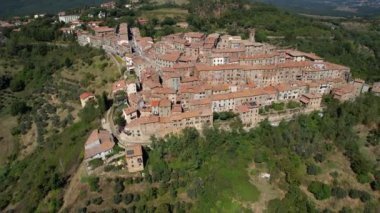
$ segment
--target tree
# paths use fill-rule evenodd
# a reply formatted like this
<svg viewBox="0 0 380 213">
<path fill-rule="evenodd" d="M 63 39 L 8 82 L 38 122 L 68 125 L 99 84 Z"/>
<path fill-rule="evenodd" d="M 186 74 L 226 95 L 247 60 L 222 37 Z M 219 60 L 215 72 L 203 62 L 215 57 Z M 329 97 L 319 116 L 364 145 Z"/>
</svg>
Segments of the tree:
<svg viewBox="0 0 380 213">
<path fill-rule="evenodd" d="M 73 64 L 73 62 L 70 58 L 66 57 L 65 62 L 64 61 L 66 68 L 70 68 Z"/>
<path fill-rule="evenodd" d="M 331 195 L 331 190 L 330 186 L 321 182 L 315 181 L 313 181 L 308 187 L 308 191 L 310 191 L 314 196 L 317 200 L 323 200 L 329 198 Z"/>
<path fill-rule="evenodd" d="M 0 75 L 0 90 L 2 90 L 7 88 L 11 85 L 10 84 L 12 78 L 6 75 L 2 75 L 1 77 Z"/>
<path fill-rule="evenodd" d="M 171 208 L 170 204 L 165 203 L 161 203 L 163 204 L 160 204 L 157 208 L 155 212 L 160 213 L 166 213 L 171 212 Z"/>
<path fill-rule="evenodd" d="M 30 111 L 31 108 L 23 101 L 17 100 L 15 101 L 11 104 L 11 115 L 15 116 L 21 114 L 21 115 L 26 113 L 26 112 Z"/>
<path fill-rule="evenodd" d="M 260 30 L 258 30 L 255 35 L 255 40 L 258 42 L 266 42 L 268 40 L 267 37 L 266 33 L 264 31 Z"/>
<path fill-rule="evenodd" d="M 99 115 L 99 111 L 94 105 L 89 102 L 78 114 L 82 121 L 90 123 L 91 122 L 98 118 L 100 114 Z"/>
<path fill-rule="evenodd" d="M 19 79 L 12 79 L 11 84 L 10 82 L 10 87 L 13 92 L 19 92 L 23 90 L 24 90 L 25 86 L 25 84 L 23 80 Z"/>
<path fill-rule="evenodd" d="M 103 199 L 100 195 L 99 197 L 94 198 L 92 201 L 93 204 L 97 205 L 101 205 L 103 203 Z"/>
<path fill-rule="evenodd" d="M 119 204 L 123 199 L 121 194 L 115 194 L 113 198 L 113 202 L 116 204 Z"/>
<path fill-rule="evenodd" d="M 341 199 L 345 198 L 347 195 L 347 191 L 344 189 L 340 187 L 333 187 L 331 191 L 332 196 L 337 197 L 335 198 Z"/>
<path fill-rule="evenodd" d="M 125 187 L 124 186 L 123 180 L 116 179 L 115 183 L 114 190 L 116 193 L 120 193 L 123 192 Z"/>
<path fill-rule="evenodd" d="M 314 164 L 310 164 L 312 165 L 308 165 L 307 168 L 307 174 L 311 175 L 315 175 L 319 174 L 321 170 L 320 167 L 319 167 Z"/>
<path fill-rule="evenodd" d="M 91 191 L 97 191 L 101 190 L 99 188 L 99 177 L 95 177 L 91 176 L 89 177 L 88 177 L 87 181 Z"/>
<path fill-rule="evenodd" d="M 102 95 L 101 95 L 97 97 L 99 110 L 101 114 L 103 114 L 109 109 L 110 105 L 106 92 L 103 91 Z"/>
<path fill-rule="evenodd" d="M 130 204 L 133 200 L 133 194 L 127 193 L 124 197 L 124 202 L 126 205 Z"/>
</svg>

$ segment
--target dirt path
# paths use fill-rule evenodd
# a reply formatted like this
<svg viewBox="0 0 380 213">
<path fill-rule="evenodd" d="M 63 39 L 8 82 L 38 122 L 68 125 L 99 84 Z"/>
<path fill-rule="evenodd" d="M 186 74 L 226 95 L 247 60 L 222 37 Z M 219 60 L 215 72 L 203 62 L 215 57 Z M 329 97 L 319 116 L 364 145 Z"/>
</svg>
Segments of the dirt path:
<svg viewBox="0 0 380 213">
<path fill-rule="evenodd" d="M 251 205 L 251 208 L 253 212 L 255 212 L 260 213 L 265 211 L 267 207 L 269 201 L 277 198 L 281 199 L 284 195 L 284 194 L 276 185 L 272 185 L 269 180 L 260 177 L 260 170 L 255 167 L 252 163 L 248 170 L 250 178 L 250 182 L 256 186 L 260 192 L 260 196 L 259 200 Z M 253 170 L 257 171 L 252 174 L 251 171 Z M 261 171 L 264 172 L 266 171 Z"/>
<path fill-rule="evenodd" d="M 84 163 L 82 162 L 77 171 L 70 181 L 68 188 L 65 190 L 64 199 L 64 203 L 59 212 L 63 212 L 63 210 L 67 209 L 69 210 L 75 203 L 77 201 L 80 194 L 80 188 L 81 183 L 80 180 L 82 176 L 86 173 L 86 169 Z"/>
</svg>

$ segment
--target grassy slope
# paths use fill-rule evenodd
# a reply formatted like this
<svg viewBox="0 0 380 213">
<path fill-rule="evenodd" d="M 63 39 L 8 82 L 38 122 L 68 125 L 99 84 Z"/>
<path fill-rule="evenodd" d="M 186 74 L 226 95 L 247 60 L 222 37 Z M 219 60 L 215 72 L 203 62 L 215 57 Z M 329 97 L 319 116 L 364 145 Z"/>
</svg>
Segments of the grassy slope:
<svg viewBox="0 0 380 213">
<path fill-rule="evenodd" d="M 88 132 L 95 126 L 84 122 L 79 122 L 66 129 L 61 133 L 49 139 L 47 144 L 45 146 L 38 149 L 32 154 L 21 161 L 13 163 L 9 169 L 6 181 L 1 184 L 6 186 L 6 190 L 2 193 L 2 196 L 6 196 L 6 194 L 13 194 L 16 207 L 19 211 L 22 211 L 36 206 L 46 194 L 47 192 L 41 189 L 41 185 L 44 185 L 43 189 L 53 181 L 50 176 L 46 176 L 45 173 L 57 172 L 61 178 L 68 177 L 76 168 L 81 161 L 83 155 L 82 150 L 83 145 Z M 23 180 L 15 182 L 11 180 Z"/>
</svg>

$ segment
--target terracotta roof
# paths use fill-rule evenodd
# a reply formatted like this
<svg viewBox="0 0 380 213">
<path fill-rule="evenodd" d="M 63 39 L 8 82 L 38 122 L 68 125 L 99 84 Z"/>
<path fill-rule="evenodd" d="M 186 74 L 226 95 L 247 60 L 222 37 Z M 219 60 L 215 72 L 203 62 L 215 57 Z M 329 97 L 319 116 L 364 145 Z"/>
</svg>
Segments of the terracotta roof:
<svg viewBox="0 0 380 213">
<path fill-rule="evenodd" d="M 194 61 L 194 63 L 197 59 L 197 56 L 188 56 L 182 55 L 181 57 L 180 55 L 179 61 L 186 62 L 190 62 Z"/>
<path fill-rule="evenodd" d="M 160 118 L 157 116 L 150 116 L 146 117 L 142 117 L 132 120 L 128 125 L 127 123 L 127 128 L 131 128 L 146 124 L 156 123 L 160 121 Z"/>
<path fill-rule="evenodd" d="M 204 37 L 205 34 L 204 33 L 196 32 L 188 32 L 183 36 L 187 37 L 196 38 L 200 38 Z"/>
<path fill-rule="evenodd" d="M 181 38 L 177 38 L 177 37 L 173 39 L 173 41 L 174 43 L 185 44 L 187 43 L 187 40 Z"/>
<path fill-rule="evenodd" d="M 303 103 L 308 104 L 310 101 L 310 99 L 304 96 L 302 96 L 299 100 Z"/>
<path fill-rule="evenodd" d="M 136 109 L 132 107 L 127 107 L 129 108 L 124 108 L 123 111 L 126 115 L 133 113 L 137 111 Z"/>
<path fill-rule="evenodd" d="M 267 94 L 277 94 L 277 89 L 275 87 L 271 86 L 267 86 L 262 88 L 265 92 Z"/>
<path fill-rule="evenodd" d="M 115 31 L 115 29 L 103 26 L 104 27 L 94 27 L 93 30 L 97 33 L 108 32 Z"/>
<path fill-rule="evenodd" d="M 195 70 L 200 71 L 213 71 L 226 70 L 241 69 L 245 66 L 244 65 L 234 64 L 227 64 L 214 66 L 203 64 L 196 64 L 195 66 Z"/>
<path fill-rule="evenodd" d="M 275 53 L 267 53 L 259 54 L 247 55 L 243 55 L 238 58 L 240 59 L 261 59 L 272 58 L 278 56 L 282 55 L 281 54 L 277 52 L 273 52 Z"/>
<path fill-rule="evenodd" d="M 126 158 L 130 158 L 134 157 L 141 156 L 143 155 L 142 148 L 142 146 L 140 145 L 129 145 L 125 148 Z"/>
<path fill-rule="evenodd" d="M 82 100 L 86 99 L 90 97 L 95 97 L 93 93 L 89 92 L 84 92 L 80 95 L 80 99 Z"/>
<path fill-rule="evenodd" d="M 279 92 L 288 91 L 292 89 L 290 84 L 286 83 L 280 83 L 282 84 L 278 84 L 274 86 Z"/>
<path fill-rule="evenodd" d="M 166 73 L 163 73 L 162 78 L 165 79 L 176 78 L 180 78 L 181 76 L 182 75 L 178 72 L 170 72 L 172 73 L 168 72 L 164 72 Z"/>
<path fill-rule="evenodd" d="M 182 63 L 177 63 L 173 65 L 173 69 L 177 69 L 192 68 L 196 66 L 194 64 Z"/>
<path fill-rule="evenodd" d="M 158 107 L 160 102 L 159 100 L 152 100 L 150 106 L 154 107 Z"/>
<path fill-rule="evenodd" d="M 154 88 L 152 92 L 152 93 L 159 94 L 175 94 L 176 92 L 174 89 L 165 87 L 161 87 L 163 88 Z"/>
<path fill-rule="evenodd" d="M 211 116 L 212 114 L 212 110 L 210 109 L 201 109 L 203 110 L 198 110 L 190 111 L 178 114 L 173 114 L 167 118 L 171 121 L 180 121 L 180 120 L 192 118 L 197 117 Z"/>
<path fill-rule="evenodd" d="M 167 99 L 162 99 L 161 101 L 160 99 L 159 106 L 162 107 L 171 107 L 171 102 Z"/>
<path fill-rule="evenodd" d="M 189 105 L 193 106 L 204 105 L 210 105 L 211 107 L 211 99 L 209 98 L 205 98 L 201 99 L 195 99 L 189 100 Z"/>
<path fill-rule="evenodd" d="M 168 53 L 163 55 L 159 55 L 157 58 L 161 60 L 173 62 L 179 61 L 178 60 L 180 56 L 180 53 L 176 52 L 174 53 Z"/>
<path fill-rule="evenodd" d="M 212 51 L 216 53 L 232 53 L 241 52 L 245 52 L 245 48 L 227 48 L 223 49 L 213 49 Z"/>
<path fill-rule="evenodd" d="M 224 100 L 240 98 L 258 96 L 263 95 L 270 94 L 269 91 L 266 91 L 262 88 L 256 88 L 254 89 L 244 90 L 237 92 L 222 94 L 212 95 L 211 98 L 214 101 Z"/>
<path fill-rule="evenodd" d="M 237 111 L 241 113 L 245 113 L 250 111 L 250 109 L 247 105 L 243 104 L 245 105 L 241 105 L 237 107 Z"/>
<path fill-rule="evenodd" d="M 87 148 L 85 150 L 85 159 L 91 158 L 92 157 L 103 152 L 104 152 L 108 151 L 112 149 L 114 145 L 114 143 L 111 136 L 109 132 L 104 130 L 94 130 L 90 135 L 87 140 L 85 144 L 87 146 L 93 144 L 94 144 L 93 147 Z M 100 144 L 96 145 L 94 145 L 98 142 L 100 142 Z"/>
<path fill-rule="evenodd" d="M 349 84 L 338 88 L 334 88 L 332 92 L 333 94 L 341 96 L 342 95 L 346 94 L 353 93 L 355 89 L 353 85 L 349 85 Z"/>
<path fill-rule="evenodd" d="M 229 90 L 229 85 L 227 84 L 219 84 L 217 85 L 212 85 L 212 88 L 210 88 L 214 91 L 225 91 Z"/>
<path fill-rule="evenodd" d="M 313 53 L 307 53 L 296 50 L 285 50 L 286 54 L 287 54 L 293 57 L 304 57 L 308 58 L 312 60 L 321 60 L 322 58 Z"/>
<path fill-rule="evenodd" d="M 177 104 L 173 106 L 172 113 L 181 113 L 182 112 L 182 108 L 180 104 Z"/>
<path fill-rule="evenodd" d="M 123 90 L 126 88 L 126 81 L 124 80 L 120 80 L 118 81 L 114 83 L 113 83 L 112 87 L 112 91 Z"/>
</svg>

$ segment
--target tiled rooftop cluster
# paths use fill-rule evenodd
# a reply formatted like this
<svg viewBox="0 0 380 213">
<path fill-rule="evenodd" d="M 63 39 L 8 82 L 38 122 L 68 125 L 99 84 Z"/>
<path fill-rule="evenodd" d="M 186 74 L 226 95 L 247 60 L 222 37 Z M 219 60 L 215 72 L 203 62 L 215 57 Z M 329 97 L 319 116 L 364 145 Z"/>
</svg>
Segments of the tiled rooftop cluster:
<svg viewBox="0 0 380 213">
<path fill-rule="evenodd" d="M 122 90 L 126 92 L 126 102 L 129 106 L 122 112 L 127 123 L 124 130 L 126 137 L 133 139 L 155 135 L 162 135 L 180 130 L 186 127 L 194 127 L 200 129 L 204 125 L 211 125 L 213 121 L 213 113 L 230 111 L 238 114 L 245 125 L 251 127 L 272 115 L 259 113 L 260 108 L 278 102 L 296 101 L 304 105 L 303 112 L 320 109 L 322 95 L 331 93 L 341 100 L 350 100 L 361 93 L 365 83 L 359 80 L 351 81 L 350 69 L 344 66 L 331 63 L 312 53 L 306 53 L 292 49 L 279 49 L 272 45 L 255 41 L 255 30 L 251 31 L 249 39 L 245 40 L 238 36 L 222 35 L 215 33 L 207 35 L 199 32 L 178 33 L 162 37 L 158 42 L 149 37 L 142 37 L 138 28 L 131 28 L 131 33 L 135 54 L 131 58 L 132 64 L 129 65 L 139 79 L 135 81 L 125 80 L 117 81 L 113 87 L 113 95 Z"/>
</svg>

